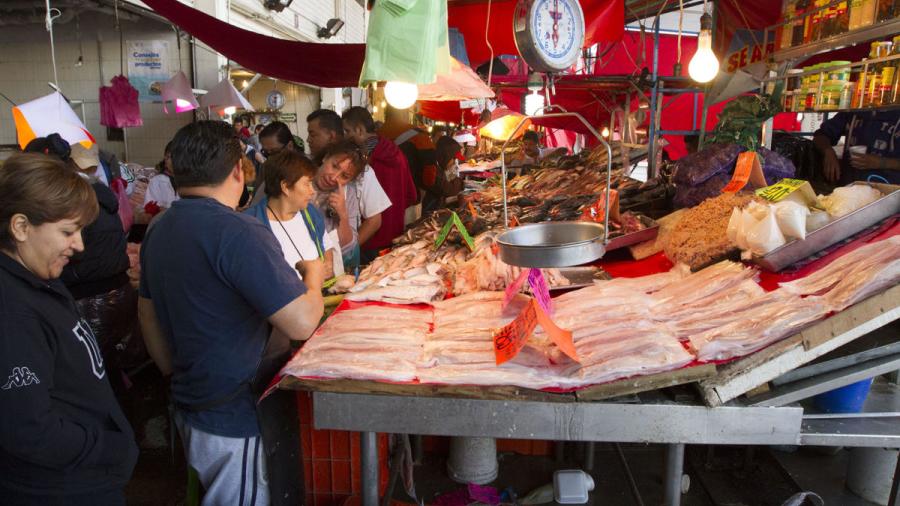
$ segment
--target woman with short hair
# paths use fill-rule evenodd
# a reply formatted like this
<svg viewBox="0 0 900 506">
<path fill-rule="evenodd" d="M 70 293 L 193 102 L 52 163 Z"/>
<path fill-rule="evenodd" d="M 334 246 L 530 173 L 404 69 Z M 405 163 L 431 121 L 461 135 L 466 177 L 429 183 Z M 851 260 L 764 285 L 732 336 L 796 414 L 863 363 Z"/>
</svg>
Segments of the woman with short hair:
<svg viewBox="0 0 900 506">
<path fill-rule="evenodd" d="M 124 488 L 131 475 L 138 454 L 133 432 L 112 392 L 98 344 L 89 325 L 78 312 L 72 296 L 58 278 L 71 257 L 84 249 L 80 230 L 95 219 L 100 211 L 92 185 L 59 160 L 43 154 L 14 154 L 0 170 L 0 411 L 8 415 L 0 418 L 0 496 L 7 505 L 72 504 L 125 505 Z"/>
<path fill-rule="evenodd" d="M 289 150 L 285 150 L 267 159 L 263 167 L 265 175 L 265 198 L 245 211 L 257 218 L 270 228 L 281 246 L 286 260 L 291 265 L 295 267 L 300 263 L 321 260 L 325 262 L 326 279 L 332 278 L 333 258 L 335 246 L 326 236 L 324 218 L 312 203 L 315 193 L 312 182 L 316 172 L 315 167 L 310 160 L 300 153 Z"/>
</svg>

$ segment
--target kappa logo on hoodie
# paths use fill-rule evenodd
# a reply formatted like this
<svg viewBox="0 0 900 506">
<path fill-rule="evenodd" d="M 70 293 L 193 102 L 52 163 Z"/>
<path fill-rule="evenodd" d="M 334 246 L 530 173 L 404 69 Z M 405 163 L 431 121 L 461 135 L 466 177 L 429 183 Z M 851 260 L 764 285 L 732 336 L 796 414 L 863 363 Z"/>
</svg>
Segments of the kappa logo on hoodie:
<svg viewBox="0 0 900 506">
<path fill-rule="evenodd" d="M 85 347 L 89 355 L 93 374 L 99 379 L 103 379 L 105 375 L 105 369 L 101 353 L 95 337 L 89 325 L 82 318 L 72 330 L 76 337 Z"/>
<path fill-rule="evenodd" d="M 8 380 L 0 389 L 5 390 L 9 390 L 13 388 L 18 388 L 35 384 L 39 384 L 40 382 L 36 374 L 31 371 L 29 367 L 21 366 L 23 367 L 14 367 L 12 373 L 8 378 Z"/>
</svg>

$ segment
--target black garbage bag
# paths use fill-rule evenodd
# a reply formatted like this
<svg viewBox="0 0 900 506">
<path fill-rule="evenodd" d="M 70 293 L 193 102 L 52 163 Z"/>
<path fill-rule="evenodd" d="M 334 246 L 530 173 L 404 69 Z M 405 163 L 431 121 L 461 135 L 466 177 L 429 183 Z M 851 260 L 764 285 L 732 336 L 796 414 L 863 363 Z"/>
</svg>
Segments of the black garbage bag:
<svg viewBox="0 0 900 506">
<path fill-rule="evenodd" d="M 107 369 L 127 370 L 145 362 L 148 356 L 143 340 L 137 315 L 137 291 L 127 282 L 121 287 L 105 293 L 76 300 L 76 304 L 81 314 L 91 327 L 97 339 Z"/>
</svg>

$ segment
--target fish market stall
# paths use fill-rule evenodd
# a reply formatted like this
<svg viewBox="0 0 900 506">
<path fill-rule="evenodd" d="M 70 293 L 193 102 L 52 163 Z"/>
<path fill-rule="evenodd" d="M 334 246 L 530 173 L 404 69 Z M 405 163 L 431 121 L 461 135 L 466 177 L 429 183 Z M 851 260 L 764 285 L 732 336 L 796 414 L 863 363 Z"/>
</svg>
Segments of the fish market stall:
<svg viewBox="0 0 900 506">
<path fill-rule="evenodd" d="M 514 321 L 531 299 L 523 295 L 496 292 L 519 277 L 522 271 L 496 259 L 491 235 L 479 235 L 478 256 L 454 266 L 451 287 L 425 263 L 424 272 L 388 280 L 382 288 L 400 287 L 396 293 L 412 293 L 392 281 L 424 282 L 424 275 L 434 275 L 452 298 L 432 297 L 430 291 L 410 305 L 385 304 L 384 293 L 373 298 L 380 302 L 345 302 L 283 370 L 280 387 L 313 390 L 316 427 L 363 431 L 364 464 L 368 473 L 377 472 L 369 443 L 377 432 L 586 441 L 652 442 L 670 444 L 673 455 L 683 451 L 683 444 L 788 444 L 821 440 L 829 429 L 820 419 L 806 425 L 802 408 L 787 405 L 803 395 L 790 392 L 753 399 L 739 396 L 867 332 L 900 318 L 900 227 L 894 217 L 847 244 L 833 248 L 796 275 L 780 275 L 728 260 L 710 262 L 723 252 L 698 254 L 694 273 L 686 263 L 673 268 L 660 254 L 643 261 L 600 262 L 614 277 L 626 267 L 644 269 L 643 276 L 604 281 L 552 298 L 552 323 L 571 332 L 576 360 L 556 342 L 548 329 L 539 325 L 517 355 L 498 366 L 493 335 Z M 859 446 L 898 446 L 897 423 L 892 430 L 860 435 Z M 658 390 L 665 387 L 699 381 L 701 395 L 673 400 Z M 667 467 L 667 488 L 674 487 L 682 472 L 677 457 Z M 434 258 L 447 245 L 435 250 L 430 240 L 414 255 Z M 689 210 L 727 216 L 738 203 L 731 202 L 720 210 Z M 554 269 L 542 271 L 549 283 L 560 282 Z M 469 256 L 464 237 L 453 255 Z M 900 366 L 893 355 L 881 368 Z M 405 266 L 418 262 L 406 256 L 396 261 Z M 368 495 L 376 482 L 367 473 Z M 625 400 L 596 402 L 635 393 Z"/>
</svg>

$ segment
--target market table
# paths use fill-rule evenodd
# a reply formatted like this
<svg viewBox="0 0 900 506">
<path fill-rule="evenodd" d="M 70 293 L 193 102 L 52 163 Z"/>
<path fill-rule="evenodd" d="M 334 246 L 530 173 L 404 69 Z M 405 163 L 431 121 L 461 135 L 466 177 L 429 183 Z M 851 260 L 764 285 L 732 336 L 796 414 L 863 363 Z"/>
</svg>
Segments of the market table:
<svg viewBox="0 0 900 506">
<path fill-rule="evenodd" d="M 361 435 L 362 488 L 364 505 L 378 505 L 378 477 L 377 432 L 387 433 L 594 442 L 660 443 L 668 445 L 665 475 L 666 505 L 680 505 L 684 448 L 685 444 L 746 445 L 833 445 L 900 448 L 900 411 L 894 407 L 900 394 L 895 391 L 878 402 L 889 407 L 858 416 L 805 416 L 803 407 L 784 405 L 797 399 L 778 393 L 735 400 L 738 396 L 841 345 L 900 318 L 900 285 L 862 301 L 755 355 L 721 367 L 717 374 L 712 366 L 625 380 L 573 393 L 548 393 L 513 387 L 491 387 L 400 384 L 353 380 L 311 380 L 282 377 L 278 387 L 313 391 L 313 422 L 316 429 L 359 431 Z M 888 355 L 857 365 L 853 375 L 846 375 L 843 384 L 882 373 L 896 356 Z M 702 385 L 697 396 L 670 398 L 658 390 L 640 391 L 697 381 Z M 728 403 L 708 407 L 711 385 L 728 385 L 732 388 Z M 827 385 L 829 389 L 843 385 L 830 376 Z M 816 388 L 806 387 L 807 392 L 817 392 Z M 617 400 L 596 401 L 616 396 Z"/>
</svg>

